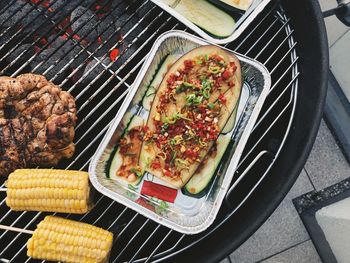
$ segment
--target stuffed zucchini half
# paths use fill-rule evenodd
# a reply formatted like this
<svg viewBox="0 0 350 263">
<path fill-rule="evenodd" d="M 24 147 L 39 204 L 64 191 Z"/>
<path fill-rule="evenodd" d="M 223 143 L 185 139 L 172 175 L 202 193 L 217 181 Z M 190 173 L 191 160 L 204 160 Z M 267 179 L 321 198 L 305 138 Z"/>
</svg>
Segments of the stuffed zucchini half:
<svg viewBox="0 0 350 263">
<path fill-rule="evenodd" d="M 201 28 L 205 31 L 219 38 L 224 38 L 230 36 L 233 32 L 235 28 L 235 22 L 234 18 L 227 13 L 205 0 L 181 0 L 174 8 L 174 10 L 196 25 Z M 169 2 L 168 0 L 165 2 Z"/>
<path fill-rule="evenodd" d="M 182 188 L 192 176 L 216 141 L 238 103 L 241 90 L 241 71 L 240 64 L 236 56 L 216 46 L 202 46 L 191 51 L 176 61 L 166 74 L 158 89 L 154 99 L 147 123 L 144 129 L 145 133 L 141 151 L 140 162 L 142 169 L 167 182 L 175 188 Z"/>
<path fill-rule="evenodd" d="M 134 116 L 131 120 L 124 133 L 119 143 L 118 147 L 112 155 L 112 159 L 109 168 L 108 172 L 110 178 L 117 181 L 134 185 L 138 184 L 141 178 L 142 178 L 143 172 L 141 168 L 138 164 L 142 144 L 144 121 L 140 116 Z"/>
</svg>

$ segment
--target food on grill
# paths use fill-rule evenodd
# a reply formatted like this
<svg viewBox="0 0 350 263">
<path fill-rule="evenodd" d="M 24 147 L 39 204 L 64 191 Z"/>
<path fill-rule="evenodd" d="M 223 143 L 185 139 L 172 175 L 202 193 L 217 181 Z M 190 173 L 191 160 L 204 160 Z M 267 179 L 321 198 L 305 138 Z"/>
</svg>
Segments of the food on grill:
<svg viewBox="0 0 350 263">
<path fill-rule="evenodd" d="M 217 4 L 221 4 L 222 3 L 231 7 L 241 10 L 246 11 L 251 5 L 253 0 L 209 0 L 212 2 Z"/>
<path fill-rule="evenodd" d="M 69 158 L 74 154 L 75 147 L 72 141 L 74 136 L 74 127 L 76 123 L 76 108 L 74 98 L 67 92 L 63 91 L 57 86 L 46 80 L 44 76 L 29 73 L 21 75 L 16 78 L 6 77 L 0 77 L 0 176 L 7 175 L 16 169 L 32 166 L 54 166 L 63 158 Z"/>
<path fill-rule="evenodd" d="M 141 167 L 139 165 L 139 159 L 143 138 L 144 122 L 142 118 L 138 116 L 134 116 L 128 125 L 123 134 L 118 146 L 115 151 L 115 154 L 112 154 L 113 158 L 109 170 L 109 178 L 116 180 L 121 180 L 130 184 L 137 184 L 140 180 L 143 174 Z"/>
<path fill-rule="evenodd" d="M 140 158 L 140 164 L 143 169 L 164 180 L 176 188 L 181 188 L 192 176 L 218 137 L 238 102 L 241 89 L 241 76 L 239 60 L 233 55 L 216 46 L 204 46 L 193 50 L 182 57 L 170 68 L 159 87 L 151 109 L 147 124 L 144 129 L 145 133 Z"/>
<path fill-rule="evenodd" d="M 113 241 L 113 234 L 110 232 L 100 228 L 84 223 L 53 216 L 46 216 L 38 225 L 32 236 L 27 243 L 27 255 L 35 259 L 40 259 L 53 261 L 78 263 L 89 262 L 95 262 L 97 263 L 108 262 L 108 260 Z"/>
<path fill-rule="evenodd" d="M 229 136 L 220 135 L 217 140 L 214 146 L 210 149 L 208 153 L 200 165 L 197 169 L 194 175 L 192 176 L 183 189 L 184 194 L 199 198 L 203 197 L 207 192 L 208 186 L 214 177 L 215 173 L 220 162 L 229 144 L 230 140 L 231 140 Z"/>
<path fill-rule="evenodd" d="M 87 212 L 91 206 L 90 195 L 89 177 L 87 172 L 79 171 L 58 170 L 48 169 L 17 169 L 16 171 L 10 174 L 6 183 L 7 193 L 6 203 L 12 210 L 19 211 L 35 211 L 56 212 L 82 214 Z"/>
<path fill-rule="evenodd" d="M 233 32 L 235 28 L 235 20 L 227 13 L 218 8 L 214 5 L 205 0 L 183 0 L 179 1 L 169 0 L 162 0 L 166 3 L 172 7 L 176 11 L 187 19 L 207 32 L 215 36 L 220 38 L 224 38 L 230 36 Z"/>
<path fill-rule="evenodd" d="M 160 67 L 150 85 L 146 93 L 142 103 L 144 108 L 148 110 L 150 110 L 153 100 L 158 88 L 169 68 L 176 60 L 178 56 L 172 55 L 168 55 Z"/>
</svg>

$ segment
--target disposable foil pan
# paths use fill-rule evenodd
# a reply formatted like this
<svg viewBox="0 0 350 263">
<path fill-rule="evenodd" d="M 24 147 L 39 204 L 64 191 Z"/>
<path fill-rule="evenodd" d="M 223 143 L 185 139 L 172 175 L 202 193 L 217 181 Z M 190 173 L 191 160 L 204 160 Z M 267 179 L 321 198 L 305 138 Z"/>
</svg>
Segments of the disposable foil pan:
<svg viewBox="0 0 350 263">
<path fill-rule="evenodd" d="M 159 66 L 169 54 L 180 56 L 202 45 L 208 45 L 209 43 L 190 34 L 178 31 L 169 31 L 160 36 L 156 41 L 150 52 L 131 89 L 92 159 L 89 169 L 91 183 L 98 191 L 116 201 L 161 224 L 182 233 L 193 234 L 203 231 L 212 224 L 217 214 L 232 180 L 240 157 L 258 116 L 271 84 L 271 79 L 268 71 L 263 65 L 254 60 L 228 50 L 236 55 L 240 61 L 244 80 L 235 126 L 226 136 L 230 136 L 230 143 L 225 152 L 206 194 L 199 198 L 186 195 L 179 189 L 174 203 L 165 202 L 161 200 L 140 194 L 144 181 L 150 181 L 167 186 L 167 184 L 154 176 L 146 173 L 138 185 L 130 187 L 127 183 L 108 178 L 108 167 L 111 156 L 126 126 L 134 115 L 138 115 L 147 120 L 149 112 L 144 109 L 141 102 L 145 93 L 156 73 Z"/>
<path fill-rule="evenodd" d="M 275 4 L 276 1 L 272 0 L 254 0 L 249 8 L 242 14 L 238 14 L 238 12 L 231 11 L 231 12 L 228 11 L 219 6 L 218 8 L 226 12 L 233 17 L 236 21 L 235 27 L 233 32 L 230 36 L 223 38 L 219 38 L 215 36 L 209 34 L 198 26 L 193 23 L 174 9 L 165 3 L 172 2 L 168 0 L 150 0 L 155 4 L 174 17 L 191 29 L 200 36 L 209 41 L 213 43 L 220 44 L 226 44 L 231 42 L 238 38 L 257 17 L 269 5 Z M 182 0 L 174 0 L 175 5 Z"/>
</svg>

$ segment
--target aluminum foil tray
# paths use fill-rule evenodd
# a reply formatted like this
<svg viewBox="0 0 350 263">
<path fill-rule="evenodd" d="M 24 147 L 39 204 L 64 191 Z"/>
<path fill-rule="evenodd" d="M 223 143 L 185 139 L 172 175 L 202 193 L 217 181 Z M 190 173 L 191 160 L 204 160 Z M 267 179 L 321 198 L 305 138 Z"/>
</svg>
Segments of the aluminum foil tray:
<svg viewBox="0 0 350 263">
<path fill-rule="evenodd" d="M 209 41 L 213 43 L 220 44 L 226 44 L 231 42 L 238 38 L 241 34 L 257 17 L 268 5 L 277 2 L 272 0 L 253 0 L 249 8 L 245 11 L 234 11 L 226 10 L 219 5 L 217 7 L 228 14 L 233 17 L 236 22 L 233 33 L 229 36 L 224 38 L 220 38 L 210 34 L 193 23 L 174 9 L 173 7 L 177 5 L 182 0 L 173 0 L 175 1 L 167 0 L 150 0 L 154 3 L 184 24 L 191 29 L 200 36 Z"/>
<path fill-rule="evenodd" d="M 179 57 L 197 47 L 210 44 L 210 43 L 187 33 L 176 31 L 169 31 L 160 36 L 156 41 L 124 102 L 92 159 L 89 169 L 91 183 L 98 191 L 114 200 L 163 225 L 182 233 L 193 234 L 203 231 L 212 224 L 217 214 L 232 180 L 241 155 L 258 116 L 271 84 L 270 74 L 264 66 L 257 61 L 233 52 L 240 61 L 244 80 L 235 124 L 233 129 L 224 135 L 229 137 L 230 142 L 218 167 L 205 195 L 199 198 L 185 195 L 180 188 L 177 193 L 174 203 L 167 202 L 141 194 L 141 190 L 145 180 L 166 186 L 170 185 L 148 173 L 144 174 L 141 181 L 136 186 L 131 186 L 123 181 L 110 179 L 108 172 L 111 156 L 115 151 L 120 137 L 133 116 L 138 115 L 146 121 L 150 112 L 141 105 L 144 95 L 151 83 L 159 67 L 166 57 L 171 54 Z"/>
</svg>

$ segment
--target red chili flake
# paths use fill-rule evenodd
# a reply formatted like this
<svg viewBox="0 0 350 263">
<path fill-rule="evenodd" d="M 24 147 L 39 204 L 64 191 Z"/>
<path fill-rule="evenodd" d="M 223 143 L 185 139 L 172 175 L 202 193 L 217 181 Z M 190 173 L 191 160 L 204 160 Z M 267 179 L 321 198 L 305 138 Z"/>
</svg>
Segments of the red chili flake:
<svg viewBox="0 0 350 263">
<path fill-rule="evenodd" d="M 222 73 L 222 78 L 226 80 L 229 78 L 230 78 L 231 74 L 227 69 Z"/>
<path fill-rule="evenodd" d="M 119 54 L 119 49 L 113 49 L 110 53 L 110 57 L 111 61 L 115 61 Z"/>
<path fill-rule="evenodd" d="M 185 68 L 192 68 L 194 66 L 194 62 L 191 60 L 185 60 L 184 62 Z"/>
<path fill-rule="evenodd" d="M 150 166 L 152 169 L 157 169 L 161 168 L 161 166 L 160 162 L 154 161 L 153 161 Z"/>
<path fill-rule="evenodd" d="M 142 194 L 155 197 L 161 200 L 169 202 L 174 203 L 175 200 L 178 192 L 178 190 L 165 186 L 148 181 L 144 181 L 142 186 L 141 193 Z"/>
<path fill-rule="evenodd" d="M 98 38 L 98 43 L 101 44 L 102 44 L 103 40 L 102 42 L 102 39 L 100 35 Z"/>
<path fill-rule="evenodd" d="M 220 94 L 218 98 L 219 100 L 222 104 L 226 104 L 227 100 L 225 96 L 223 95 L 225 94 Z"/>
<path fill-rule="evenodd" d="M 146 124 L 144 127 L 143 125 L 143 131 L 146 132 L 150 129 L 149 128 Z"/>
</svg>

